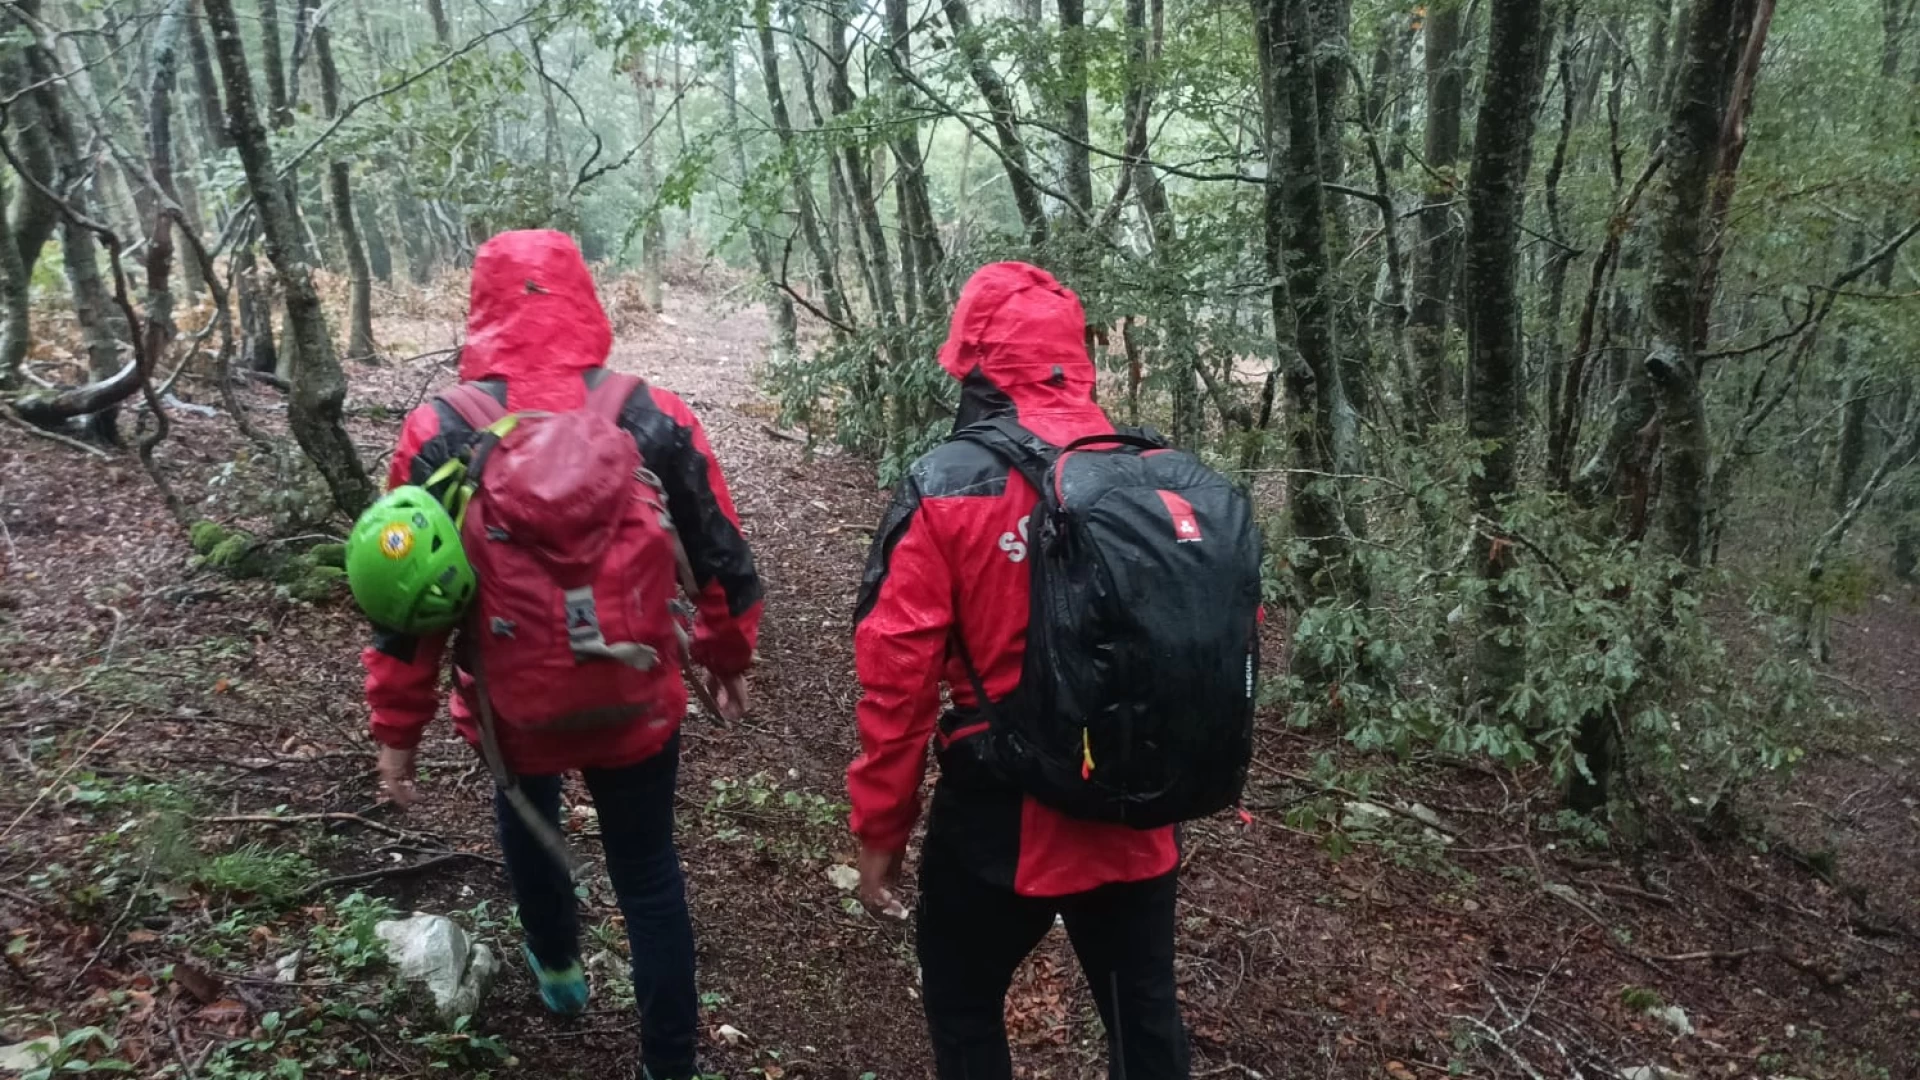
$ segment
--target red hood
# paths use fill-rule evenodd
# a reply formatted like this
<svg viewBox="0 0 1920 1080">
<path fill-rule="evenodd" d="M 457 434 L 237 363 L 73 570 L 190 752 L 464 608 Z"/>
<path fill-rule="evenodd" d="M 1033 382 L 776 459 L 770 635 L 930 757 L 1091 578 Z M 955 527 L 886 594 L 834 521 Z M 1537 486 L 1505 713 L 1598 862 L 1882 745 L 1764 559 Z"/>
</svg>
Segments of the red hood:
<svg viewBox="0 0 1920 1080">
<path fill-rule="evenodd" d="M 1085 315 L 1078 297 L 1046 271 L 1021 262 L 1001 262 L 982 267 L 965 284 L 955 307 L 948 338 L 938 354 L 944 370 L 963 382 L 976 374 L 1010 399 L 1023 421 L 1042 413 L 1081 412 L 1091 409 L 1095 372 L 1085 344 Z"/>
<path fill-rule="evenodd" d="M 577 373 L 603 365 L 612 346 L 612 329 L 596 294 L 594 281 L 574 240 L 566 234 L 545 229 L 500 233 L 479 246 L 473 266 L 466 341 L 461 353 L 459 373 L 462 380 L 505 379 L 510 383 L 514 408 L 570 408 L 584 395 Z M 549 386 L 560 392 L 558 400 L 549 401 Z"/>
</svg>

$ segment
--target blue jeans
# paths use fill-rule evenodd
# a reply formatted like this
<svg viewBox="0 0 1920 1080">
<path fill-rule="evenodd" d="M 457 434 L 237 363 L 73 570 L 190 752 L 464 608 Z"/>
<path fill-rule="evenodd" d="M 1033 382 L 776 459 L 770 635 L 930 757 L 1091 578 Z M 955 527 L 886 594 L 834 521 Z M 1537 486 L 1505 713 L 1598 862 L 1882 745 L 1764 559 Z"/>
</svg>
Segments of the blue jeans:
<svg viewBox="0 0 1920 1080">
<path fill-rule="evenodd" d="M 641 1021 L 642 1062 L 655 1080 L 680 1080 L 695 1074 L 698 1007 L 694 974 L 694 944 L 682 870 L 673 839 L 673 817 L 679 743 L 677 734 L 658 754 L 634 765 L 582 771 L 598 815 L 607 868 L 626 925 L 635 997 Z M 496 792 L 495 807 L 504 859 L 528 946 L 543 966 L 562 968 L 579 958 L 579 920 L 573 888 L 566 872 L 538 842 L 503 797 Z M 531 801 L 550 821 L 559 822 L 561 776 L 521 776 L 518 782 Z"/>
</svg>

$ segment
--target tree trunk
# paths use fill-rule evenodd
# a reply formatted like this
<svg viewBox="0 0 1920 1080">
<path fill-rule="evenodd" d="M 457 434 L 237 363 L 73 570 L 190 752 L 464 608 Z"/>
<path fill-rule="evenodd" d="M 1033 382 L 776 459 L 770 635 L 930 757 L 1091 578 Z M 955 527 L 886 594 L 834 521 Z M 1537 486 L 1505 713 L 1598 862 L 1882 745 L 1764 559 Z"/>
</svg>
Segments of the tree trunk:
<svg viewBox="0 0 1920 1080">
<path fill-rule="evenodd" d="M 100 269 L 100 247 L 95 233 L 63 215 L 59 223 L 64 268 L 70 289 L 72 310 L 81 329 L 88 357 L 89 376 L 97 383 L 110 379 L 121 369 L 120 341 L 131 337 L 124 317 L 113 306 Z M 56 191 L 72 193 L 66 197 L 84 216 L 99 219 L 91 207 L 86 182 L 92 163 L 67 114 L 55 76 L 60 66 L 48 49 L 36 42 L 27 48 L 27 72 L 38 86 L 32 93 L 39 123 L 44 129 L 53 160 Z M 110 406 L 88 418 L 89 433 L 104 442 L 117 443 L 117 408 Z"/>
<path fill-rule="evenodd" d="M 1291 322 L 1298 359 L 1286 368 L 1292 472 L 1287 501 L 1295 540 L 1306 551 L 1292 562 L 1300 603 L 1308 605 L 1339 597 L 1364 599 L 1368 593 L 1364 568 L 1352 556 L 1347 517 L 1341 497 L 1354 456 L 1355 425 L 1343 391 L 1334 328 L 1322 182 L 1312 20 L 1305 0 L 1255 0 L 1254 15 L 1261 65 L 1268 162 L 1265 207 L 1266 256 L 1276 333 Z M 1310 682 L 1330 675 L 1309 668 L 1304 671 Z"/>
<path fill-rule="evenodd" d="M 1071 228 L 1077 228 L 1092 212 L 1093 193 L 1090 153 L 1091 137 L 1088 98 L 1088 52 L 1090 44 L 1086 36 L 1085 0 L 1057 0 L 1061 39 L 1061 56 L 1058 76 L 1062 84 L 1061 112 L 1064 132 L 1060 147 L 1064 192 L 1075 204 L 1075 212 L 1066 213 L 1062 219 Z"/>
<path fill-rule="evenodd" d="M 917 123 L 909 120 L 900 123 L 891 147 L 898 167 L 896 183 L 902 208 L 901 218 L 902 244 L 911 247 L 912 259 L 902 258 L 914 266 L 921 290 L 920 305 L 928 313 L 940 312 L 947 304 L 947 293 L 942 283 L 944 255 L 933 211 Z M 904 112 L 912 109 L 914 101 L 909 82 L 911 58 L 911 24 L 907 0 L 886 0 L 889 58 L 897 79 L 898 107 Z"/>
<path fill-rule="evenodd" d="M 630 76 L 638 97 L 638 121 L 643 140 L 639 150 L 639 183 L 646 216 L 642 229 L 642 288 L 644 300 L 650 309 L 657 312 L 663 308 L 665 236 L 662 208 L 659 204 L 659 187 L 655 140 L 656 116 L 655 86 L 649 72 L 647 50 L 641 49 L 633 56 Z"/>
<path fill-rule="evenodd" d="M 444 0 L 426 0 L 426 5 L 434 32 L 436 42 L 444 49 L 451 45 L 451 26 L 444 5 Z"/>
<path fill-rule="evenodd" d="M 895 295 L 891 254 L 880 216 L 877 200 L 868 171 L 866 146 L 863 140 L 851 139 L 841 152 L 851 211 L 865 240 L 860 257 L 869 264 L 871 281 L 870 299 L 880 324 L 887 333 L 886 350 L 893 362 L 906 362 L 897 330 L 899 325 L 899 311 Z M 844 9 L 835 7 L 828 15 L 830 62 L 828 95 L 836 119 L 851 116 L 856 105 L 847 70 L 851 60 L 847 39 L 847 26 Z"/>
<path fill-rule="evenodd" d="M 196 97 L 199 104 L 203 138 L 208 146 L 218 151 L 232 147 L 231 137 L 226 127 L 223 107 L 211 56 L 206 42 L 200 5 L 196 0 L 186 35 L 195 82 Z"/>
<path fill-rule="evenodd" d="M 1542 0 L 1492 0 L 1485 86 L 1478 114 L 1467 189 L 1466 294 L 1469 357 L 1466 402 L 1467 434 L 1481 448 L 1478 467 L 1469 478 L 1469 493 L 1478 523 L 1472 540 L 1473 563 L 1486 585 L 1479 608 L 1473 701 L 1483 721 L 1496 722 L 1525 673 L 1522 611 L 1502 580 L 1514 563 L 1514 545 L 1501 534 L 1505 501 L 1515 492 L 1518 450 L 1523 439 L 1525 387 L 1518 270 L 1518 247 L 1544 56 L 1549 40 Z"/>
<path fill-rule="evenodd" d="M 231 265 L 230 279 L 235 292 L 240 326 L 242 362 L 246 370 L 264 374 L 276 373 L 280 365 L 276 345 L 272 298 L 261 277 L 253 231 L 251 225 L 237 242 Z"/>
<path fill-rule="evenodd" d="M 272 127 L 277 130 L 291 123 L 292 117 L 286 77 L 285 61 L 281 45 L 278 0 L 258 0 L 262 61 L 264 67 Z M 219 24 L 213 21 L 216 49 L 221 45 Z M 207 12 L 212 18 L 211 3 Z M 233 112 L 229 102 L 229 116 Z"/>
<path fill-rule="evenodd" d="M 837 268 L 844 268 L 841 241 L 844 224 L 849 222 L 849 194 L 842 159 L 830 146 L 825 155 L 828 190 L 828 207 L 824 219 L 824 236 L 828 256 Z M 796 12 L 789 17 L 789 36 L 810 121 L 815 131 L 826 131 L 828 119 L 819 105 L 819 71 L 810 58 L 814 46 L 803 13 Z M 854 267 L 870 299 L 877 293 L 871 261 L 866 257 L 864 234 L 856 228 L 851 231 L 850 239 L 855 251 Z"/>
<path fill-rule="evenodd" d="M 912 249 L 910 259 L 903 253 L 903 263 L 914 266 L 920 289 L 919 306 L 929 313 L 941 311 L 947 304 L 947 293 L 942 283 L 944 255 L 932 207 L 917 123 L 907 120 L 899 124 L 891 147 L 897 164 L 896 186 L 901 207 L 901 244 Z M 889 57 L 897 83 L 897 106 L 903 113 L 913 108 L 914 100 L 909 81 L 911 58 L 911 24 L 907 0 L 886 0 Z"/>
<path fill-rule="evenodd" d="M 774 285 L 777 275 L 766 233 L 760 222 L 756 221 L 748 225 L 748 240 L 764 284 L 776 331 L 775 348 L 776 365 L 796 356 L 797 321 L 792 298 Z M 749 173 L 739 113 L 738 92 L 737 49 L 731 44 L 725 49 L 727 127 L 731 153 L 738 183 L 744 189 L 748 181 Z"/>
<path fill-rule="evenodd" d="M 288 422 L 300 444 L 325 479 L 340 510 L 354 517 L 372 500 L 375 490 L 342 423 L 346 384 L 307 265 L 299 259 L 298 221 L 274 166 L 267 136 L 254 103 L 246 55 L 231 0 L 204 0 L 225 85 L 231 127 L 256 206 L 267 249 L 287 295 L 290 335 L 297 347 L 299 361 L 293 374 Z"/>
<path fill-rule="evenodd" d="M 356 220 L 362 232 L 371 272 L 374 278 L 383 284 L 390 284 L 393 276 L 393 255 L 387 239 L 381 213 L 381 205 L 378 199 L 363 189 L 354 196 Z"/>
<path fill-rule="evenodd" d="M 334 222 L 349 270 L 350 292 L 348 357 L 365 361 L 378 355 L 371 324 L 371 270 L 356 219 L 350 184 L 349 162 L 336 157 L 329 165 L 328 190 Z M 339 112 L 339 75 L 334 59 L 329 28 L 322 23 L 312 29 L 312 43 L 319 71 L 324 116 L 331 121 Z"/>
<path fill-rule="evenodd" d="M 57 206 L 40 189 L 59 190 L 56 161 L 48 124 L 39 107 L 44 92 L 30 89 L 40 78 L 29 58 L 39 48 L 37 44 L 5 56 L 3 70 L 9 96 L 18 98 L 7 112 L 7 123 L 12 129 L 22 166 L 40 182 L 40 186 L 22 181 L 18 185 L 8 217 L 12 227 L 11 237 L 22 265 L 22 281 L 30 281 L 39 257 L 60 221 Z M 40 0 L 19 0 L 17 7 L 26 20 L 14 16 L 5 20 L 9 30 L 37 39 L 38 32 L 29 21 L 40 15 Z"/>
<path fill-rule="evenodd" d="M 790 116 L 780 75 L 778 49 L 771 26 L 763 12 L 756 26 L 761 55 L 763 78 L 772 120 L 789 176 L 802 238 L 815 264 L 827 315 L 843 333 L 851 326 L 838 277 L 837 268 L 827 249 L 807 172 L 798 155 Z M 781 281 L 785 284 L 785 263 L 781 267 Z"/>
<path fill-rule="evenodd" d="M 1544 377 L 1548 394 L 1546 412 L 1548 430 L 1550 478 L 1562 475 L 1553 468 L 1561 457 L 1556 441 L 1557 419 L 1562 411 L 1562 396 L 1568 392 L 1565 381 L 1567 365 L 1562 338 L 1566 278 L 1575 253 L 1568 244 L 1561 212 L 1560 189 L 1578 104 L 1574 81 L 1574 56 L 1577 7 L 1571 2 L 1562 4 L 1558 69 L 1561 111 L 1559 130 L 1544 181 L 1544 196 L 1551 247 L 1546 256 L 1545 271 L 1547 299 L 1534 375 Z"/>
<path fill-rule="evenodd" d="M 1031 170 L 1029 154 L 1018 130 L 1018 119 L 1011 92 L 987 55 L 979 33 L 974 29 L 966 0 L 941 0 L 955 43 L 964 58 L 974 82 L 988 105 L 1002 163 L 1006 171 L 1016 207 L 1031 244 L 1037 248 L 1044 246 L 1048 237 L 1048 226 L 1041 189 Z"/>
<path fill-rule="evenodd" d="M 1417 219 L 1417 235 L 1412 268 L 1408 339 L 1420 384 L 1411 410 L 1415 429 L 1421 432 L 1447 415 L 1457 394 L 1448 358 L 1448 308 L 1456 270 L 1457 239 L 1451 226 L 1452 202 L 1457 192 L 1452 173 L 1460 151 L 1466 57 L 1459 51 L 1462 15 L 1459 6 L 1449 3 L 1428 11 L 1424 30 L 1427 100 L 1423 155 L 1430 171 Z"/>
<path fill-rule="evenodd" d="M 1666 141 L 1668 164 L 1654 204 L 1655 252 L 1648 307 L 1653 339 L 1643 368 L 1658 392 L 1662 430 L 1662 515 L 1668 550 L 1690 568 L 1702 565 L 1708 500 L 1709 442 L 1700 375 L 1698 324 L 1710 191 L 1716 173 L 1730 82 L 1729 56 L 1736 51 L 1747 27 L 1751 0 L 1693 0 L 1687 33 L 1689 45 L 1675 77 L 1676 91 Z"/>
<path fill-rule="evenodd" d="M 29 303 L 30 299 L 30 282 L 19 254 L 19 246 L 12 241 L 5 214 L 8 205 L 4 173 L 0 173 L 0 391 L 11 390 L 16 384 L 30 345 Z"/>
</svg>

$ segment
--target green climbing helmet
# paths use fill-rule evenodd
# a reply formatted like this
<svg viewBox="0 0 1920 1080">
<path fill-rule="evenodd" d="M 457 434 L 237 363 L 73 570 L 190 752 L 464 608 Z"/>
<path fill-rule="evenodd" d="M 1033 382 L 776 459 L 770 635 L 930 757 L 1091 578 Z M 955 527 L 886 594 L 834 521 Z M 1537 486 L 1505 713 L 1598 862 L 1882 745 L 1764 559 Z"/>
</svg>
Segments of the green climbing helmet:
<svg viewBox="0 0 1920 1080">
<path fill-rule="evenodd" d="M 451 628 L 461 619 L 477 585 L 474 573 L 462 547 L 458 525 L 445 507 L 422 486 L 400 486 L 375 502 L 359 517 L 348 540 L 345 563 L 351 592 L 362 610 L 380 627 L 405 633 L 425 633 Z"/>
</svg>

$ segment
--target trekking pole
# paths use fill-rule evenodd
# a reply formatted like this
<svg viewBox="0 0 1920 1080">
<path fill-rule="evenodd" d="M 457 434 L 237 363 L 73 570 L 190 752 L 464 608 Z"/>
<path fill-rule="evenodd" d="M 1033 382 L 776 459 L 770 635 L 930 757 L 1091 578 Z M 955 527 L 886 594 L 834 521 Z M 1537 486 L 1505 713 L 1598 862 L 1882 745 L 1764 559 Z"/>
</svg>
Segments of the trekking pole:
<svg viewBox="0 0 1920 1080">
<path fill-rule="evenodd" d="M 480 734 L 480 750 L 482 758 L 502 795 L 538 843 L 565 871 L 570 881 L 577 877 L 582 864 L 556 826 L 536 808 L 519 785 L 516 776 L 507 769 L 499 745 L 495 720 L 483 668 L 475 649 L 472 668 Z"/>
<path fill-rule="evenodd" d="M 643 467 L 635 471 L 637 479 L 653 489 L 659 499 L 660 522 L 672 541 L 679 585 L 685 596 L 686 610 L 691 619 L 699 590 L 691 563 L 667 505 L 667 496 L 657 475 Z M 725 726 L 725 719 L 715 697 L 691 659 L 691 640 L 687 629 L 675 618 L 674 628 L 678 640 L 683 677 L 711 721 L 718 726 Z"/>
</svg>

